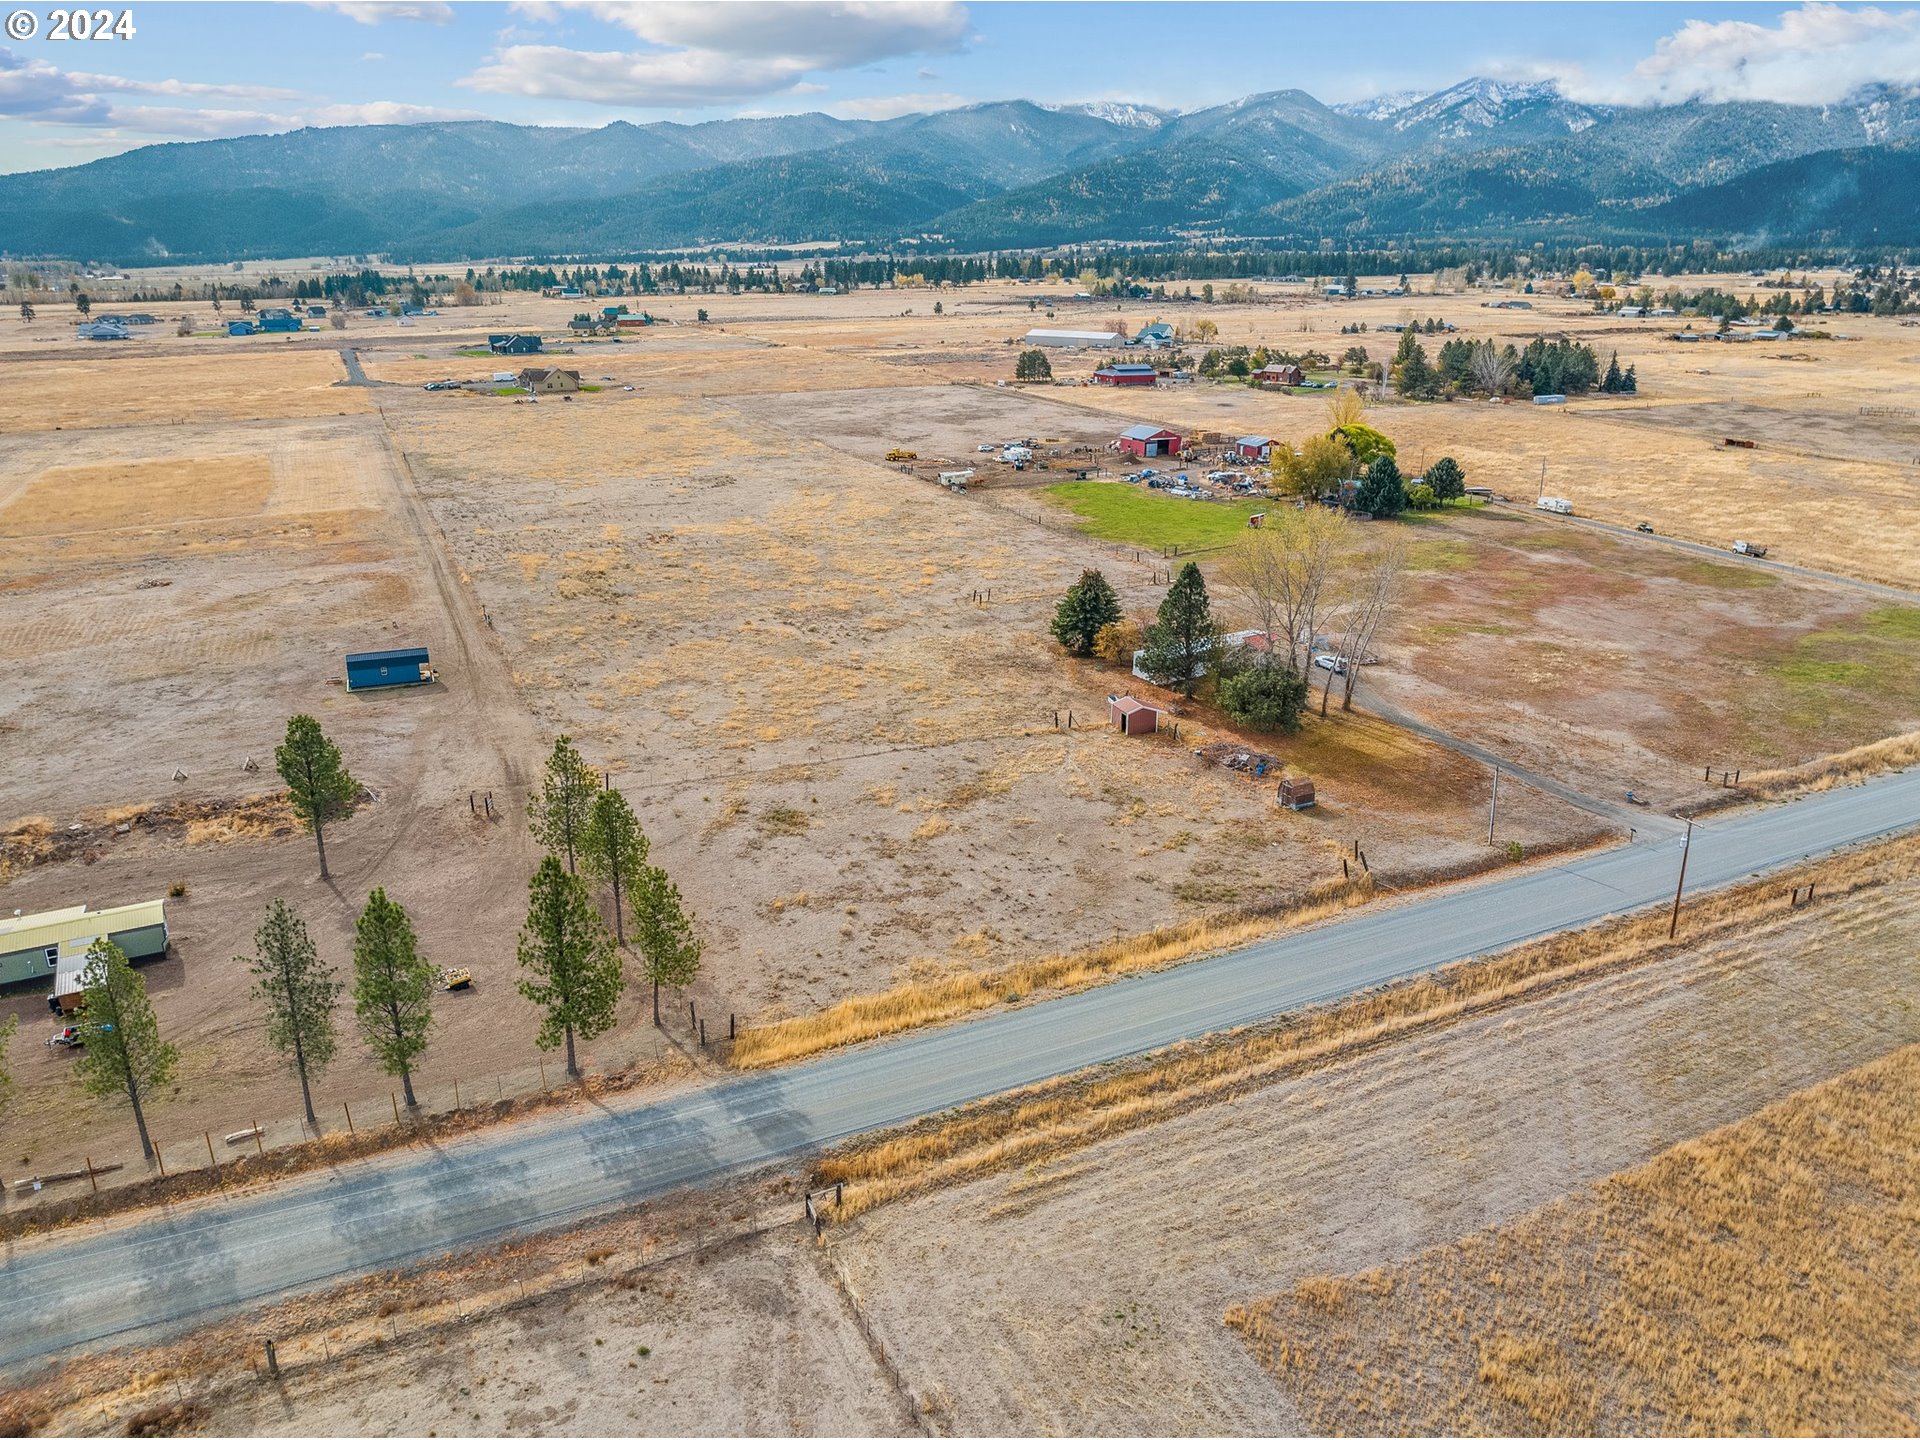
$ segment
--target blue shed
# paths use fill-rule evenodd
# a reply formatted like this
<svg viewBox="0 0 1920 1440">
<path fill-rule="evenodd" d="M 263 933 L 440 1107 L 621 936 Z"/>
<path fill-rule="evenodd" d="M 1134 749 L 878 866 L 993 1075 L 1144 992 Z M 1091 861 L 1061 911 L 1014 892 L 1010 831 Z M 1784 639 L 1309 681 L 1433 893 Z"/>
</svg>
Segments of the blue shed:
<svg viewBox="0 0 1920 1440">
<path fill-rule="evenodd" d="M 426 647 L 407 648 L 350 654 L 345 657 L 347 685 L 349 691 L 392 686 L 430 683 L 435 679 Z"/>
<path fill-rule="evenodd" d="M 247 321 L 234 321 L 227 324 L 227 333 L 231 336 L 248 336 L 256 333 L 254 323 Z"/>
</svg>

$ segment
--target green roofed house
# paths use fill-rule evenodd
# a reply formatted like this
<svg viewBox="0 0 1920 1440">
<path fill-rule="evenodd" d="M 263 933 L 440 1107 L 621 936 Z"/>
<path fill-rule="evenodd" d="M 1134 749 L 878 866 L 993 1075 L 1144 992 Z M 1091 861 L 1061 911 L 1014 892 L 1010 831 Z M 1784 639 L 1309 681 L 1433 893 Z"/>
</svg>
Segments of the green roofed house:
<svg viewBox="0 0 1920 1440">
<path fill-rule="evenodd" d="M 170 946 L 164 901 L 154 900 L 89 912 L 84 904 L 36 914 L 0 917 L 0 985 L 9 986 L 44 980 L 55 981 L 51 1001 L 56 1010 L 70 1009 L 78 995 L 87 952 L 94 941 L 105 936 L 134 961 L 164 956 Z"/>
</svg>

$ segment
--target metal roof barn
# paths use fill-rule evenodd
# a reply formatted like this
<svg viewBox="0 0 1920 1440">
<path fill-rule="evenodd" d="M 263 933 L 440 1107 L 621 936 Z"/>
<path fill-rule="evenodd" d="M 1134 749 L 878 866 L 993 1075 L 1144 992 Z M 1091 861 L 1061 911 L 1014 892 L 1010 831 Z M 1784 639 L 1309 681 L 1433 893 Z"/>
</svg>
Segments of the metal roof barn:
<svg viewBox="0 0 1920 1440">
<path fill-rule="evenodd" d="M 350 691 L 404 685 L 431 683 L 435 677 L 429 662 L 429 651 L 423 647 L 406 648 L 345 655 L 347 687 Z"/>
<path fill-rule="evenodd" d="M 156 900 L 89 912 L 83 904 L 30 915 L 0 918 L 0 985 L 53 977 L 83 957 L 94 940 L 103 936 L 114 941 L 132 960 L 164 955 L 168 942 L 164 902 Z"/>
</svg>

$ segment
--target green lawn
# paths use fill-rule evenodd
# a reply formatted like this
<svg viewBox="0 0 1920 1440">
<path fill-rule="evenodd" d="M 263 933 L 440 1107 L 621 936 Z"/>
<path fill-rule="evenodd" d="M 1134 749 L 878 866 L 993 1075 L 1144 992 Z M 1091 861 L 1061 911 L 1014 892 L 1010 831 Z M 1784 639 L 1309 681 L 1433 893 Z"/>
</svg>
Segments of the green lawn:
<svg viewBox="0 0 1920 1440">
<path fill-rule="evenodd" d="M 1246 529 L 1248 516 L 1271 509 L 1276 502 L 1260 500 L 1204 501 L 1172 497 L 1136 484 L 1089 481 L 1057 484 L 1043 492 L 1047 500 L 1079 517 L 1079 529 L 1097 538 L 1158 549 L 1174 546 L 1189 550 L 1227 545 Z"/>
</svg>

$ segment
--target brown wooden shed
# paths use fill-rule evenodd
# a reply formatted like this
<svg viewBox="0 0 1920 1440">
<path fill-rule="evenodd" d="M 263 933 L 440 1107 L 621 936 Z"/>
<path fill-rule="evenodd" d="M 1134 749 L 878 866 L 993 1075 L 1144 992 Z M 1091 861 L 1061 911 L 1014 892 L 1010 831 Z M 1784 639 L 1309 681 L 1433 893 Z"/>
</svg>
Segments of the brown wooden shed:
<svg viewBox="0 0 1920 1440">
<path fill-rule="evenodd" d="M 1121 732 L 1127 735 L 1150 734 L 1157 732 L 1163 711 L 1131 696 L 1109 696 L 1110 717 Z"/>
</svg>

